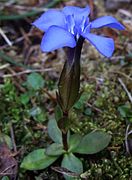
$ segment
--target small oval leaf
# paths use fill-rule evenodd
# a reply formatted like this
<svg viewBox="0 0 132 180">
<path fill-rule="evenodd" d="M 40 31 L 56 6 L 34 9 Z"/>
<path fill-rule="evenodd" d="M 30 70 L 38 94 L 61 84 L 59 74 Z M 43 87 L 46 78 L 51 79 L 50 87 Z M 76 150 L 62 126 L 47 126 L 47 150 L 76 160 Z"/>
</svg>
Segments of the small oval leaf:
<svg viewBox="0 0 132 180">
<path fill-rule="evenodd" d="M 80 142 L 82 138 L 82 136 L 78 134 L 74 134 L 70 136 L 69 143 L 69 150 L 67 151 L 71 152 L 75 151 L 73 150 L 76 149 Z"/>
<path fill-rule="evenodd" d="M 88 134 L 83 137 L 81 142 L 80 143 L 77 147 L 78 148 L 74 149 L 74 152 L 82 154 L 94 154 L 102 150 L 106 147 L 107 147 L 111 139 L 111 135 L 108 134 L 104 132 L 99 131 L 96 131 L 92 132 Z"/>
<path fill-rule="evenodd" d="M 28 170 L 39 170 L 43 169 L 47 167 L 55 161 L 58 157 L 59 156 L 50 156 L 46 155 L 45 150 L 46 149 L 39 149 L 35 150 L 27 155 L 22 162 L 20 167 Z"/>
<path fill-rule="evenodd" d="M 71 171 L 72 172 L 79 174 L 77 175 L 79 176 L 82 172 L 83 174 L 83 165 L 80 159 L 79 159 L 74 155 L 71 153 L 67 154 L 65 154 L 63 159 L 62 162 L 61 167 L 65 168 Z M 73 180 L 74 179 L 75 180 L 75 178 L 71 177 L 67 175 L 64 176 L 66 180 Z"/>
<path fill-rule="evenodd" d="M 37 90 L 41 88 L 43 88 L 44 84 L 44 80 L 40 74 L 36 73 L 30 73 L 32 74 L 28 75 L 27 81 L 27 85 L 31 88 L 35 90 Z"/>
<path fill-rule="evenodd" d="M 55 118 L 57 122 L 63 117 L 63 113 L 59 105 L 57 105 L 55 109 Z"/>
<path fill-rule="evenodd" d="M 0 145 L 2 143 L 6 143 L 11 150 L 13 147 L 13 145 L 11 139 L 8 135 L 1 133 L 0 134 Z"/>
<path fill-rule="evenodd" d="M 62 144 L 62 133 L 59 128 L 58 129 L 57 123 L 55 119 L 51 119 L 50 121 L 49 119 L 48 126 L 48 133 L 52 140 L 57 143 Z"/>
<path fill-rule="evenodd" d="M 46 154 L 50 156 L 58 156 L 64 153 L 66 151 L 63 149 L 63 145 L 62 144 L 54 143 L 50 145 L 46 150 Z"/>
<path fill-rule="evenodd" d="M 3 176 L 1 180 L 10 180 L 8 176 L 4 176 L 4 178 Z"/>
</svg>

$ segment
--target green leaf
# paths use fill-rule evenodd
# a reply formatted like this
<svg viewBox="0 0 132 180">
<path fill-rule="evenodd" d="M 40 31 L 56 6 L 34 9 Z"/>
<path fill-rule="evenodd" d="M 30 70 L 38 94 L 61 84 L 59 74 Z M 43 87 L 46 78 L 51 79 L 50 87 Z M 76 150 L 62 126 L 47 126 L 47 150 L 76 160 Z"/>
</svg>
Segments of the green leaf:
<svg viewBox="0 0 132 180">
<path fill-rule="evenodd" d="M 22 104 L 26 105 L 28 103 L 30 99 L 30 97 L 28 93 L 23 93 L 25 94 L 21 94 L 20 99 Z"/>
<path fill-rule="evenodd" d="M 8 135 L 1 133 L 0 134 L 0 145 L 2 143 L 6 143 L 11 150 L 13 147 L 13 145 L 11 139 Z"/>
<path fill-rule="evenodd" d="M 58 121 L 63 117 L 63 113 L 59 105 L 57 105 L 55 109 L 55 117 L 56 121 Z"/>
<path fill-rule="evenodd" d="M 50 156 L 58 156 L 64 153 L 65 153 L 65 149 L 64 151 L 63 146 L 62 144 L 54 143 L 50 145 L 46 150 L 46 154 Z"/>
<path fill-rule="evenodd" d="M 88 134 L 83 137 L 80 143 L 74 151 L 74 152 L 82 154 L 94 154 L 102 150 L 106 147 L 107 147 L 111 139 L 111 135 L 108 134 L 104 132 L 99 131 L 95 131 L 93 132 L 92 132 Z"/>
<path fill-rule="evenodd" d="M 9 180 L 9 177 L 8 176 L 4 176 L 4 178 L 3 176 L 1 180 Z"/>
<path fill-rule="evenodd" d="M 50 121 L 49 119 L 48 128 L 48 133 L 52 140 L 57 143 L 62 144 L 62 133 L 60 129 L 58 128 L 57 123 L 55 119 L 51 119 Z"/>
<path fill-rule="evenodd" d="M 20 95 L 20 100 L 22 104 L 26 105 L 30 100 L 34 95 L 35 97 L 35 91 L 32 89 L 30 89 L 30 90 Z M 24 85 L 22 86 L 27 86 L 27 82 L 26 82 L 22 84 Z"/>
<path fill-rule="evenodd" d="M 32 116 L 34 119 L 35 120 L 38 122 L 44 122 L 46 119 L 46 113 L 43 111 L 42 110 L 40 107 L 36 106 L 32 108 L 32 110 L 31 108 L 29 112 L 30 116 Z"/>
<path fill-rule="evenodd" d="M 76 109 L 83 110 L 85 103 L 87 102 L 91 95 L 90 93 L 85 92 L 83 93 L 82 93 L 79 99 L 75 104 L 74 106 Z"/>
<path fill-rule="evenodd" d="M 29 75 L 27 79 L 27 83 L 28 87 L 34 89 L 35 90 L 39 90 L 37 89 L 43 88 L 44 84 L 44 81 L 41 75 L 37 73 L 33 73 Z"/>
<path fill-rule="evenodd" d="M 32 108 L 32 110 L 31 108 L 29 112 L 30 116 L 34 117 L 39 114 L 41 113 L 41 111 L 40 107 L 36 106 Z"/>
<path fill-rule="evenodd" d="M 63 159 L 62 162 L 61 167 L 65 168 L 75 173 L 80 174 L 83 172 L 83 165 L 80 159 L 79 160 L 76 156 L 71 153 L 69 154 L 65 154 Z M 76 178 L 70 177 L 67 175 L 64 176 L 66 180 L 74 180 L 72 179 L 76 180 L 74 179 Z"/>
<path fill-rule="evenodd" d="M 132 117 L 132 111 L 131 107 L 130 107 L 127 105 L 123 105 L 121 106 L 120 107 L 119 105 L 118 110 L 120 114 L 123 118 L 128 118 Z"/>
<path fill-rule="evenodd" d="M 92 115 L 92 111 L 91 108 L 87 108 L 84 110 L 84 114 L 88 116 L 91 116 Z"/>
<path fill-rule="evenodd" d="M 27 155 L 22 162 L 20 167 L 28 170 L 39 170 L 44 169 L 46 168 L 54 162 L 58 157 L 59 156 L 49 156 L 45 154 L 45 149 L 38 149 L 36 150 L 35 150 Z"/>
<path fill-rule="evenodd" d="M 71 152 L 75 150 L 73 149 L 76 149 L 80 142 L 82 138 L 82 136 L 78 134 L 74 134 L 70 136 L 69 143 L 69 150 L 67 151 Z"/>
</svg>

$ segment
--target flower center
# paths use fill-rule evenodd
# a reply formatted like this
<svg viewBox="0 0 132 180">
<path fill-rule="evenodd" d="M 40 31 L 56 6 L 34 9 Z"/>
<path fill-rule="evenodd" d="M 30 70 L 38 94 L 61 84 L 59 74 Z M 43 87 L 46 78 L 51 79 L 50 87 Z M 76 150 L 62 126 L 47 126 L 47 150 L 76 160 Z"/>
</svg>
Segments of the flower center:
<svg viewBox="0 0 132 180">
<path fill-rule="evenodd" d="M 79 39 L 80 35 L 83 31 L 85 31 L 86 28 L 88 28 L 88 25 L 90 27 L 89 18 L 87 17 L 86 19 L 83 15 L 83 17 L 81 21 L 75 21 L 74 15 L 68 15 L 66 18 L 67 24 L 67 28 L 70 33 L 74 35 L 77 40 Z M 90 30 L 90 28 L 88 29 Z"/>
</svg>

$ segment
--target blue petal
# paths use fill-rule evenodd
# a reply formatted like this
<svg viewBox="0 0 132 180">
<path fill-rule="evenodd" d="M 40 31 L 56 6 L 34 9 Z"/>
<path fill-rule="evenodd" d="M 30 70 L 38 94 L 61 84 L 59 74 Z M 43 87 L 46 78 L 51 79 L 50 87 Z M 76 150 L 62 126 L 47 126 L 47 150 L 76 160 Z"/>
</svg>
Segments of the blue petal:
<svg viewBox="0 0 132 180">
<path fill-rule="evenodd" d="M 83 33 L 82 36 L 88 40 L 88 42 L 89 40 L 91 44 L 95 46 L 96 49 L 103 55 L 107 57 L 111 57 L 114 51 L 114 43 L 113 39 L 109 38 L 103 37 L 89 33 Z"/>
<path fill-rule="evenodd" d="M 125 28 L 122 24 L 117 21 L 114 17 L 110 16 L 105 16 L 98 18 L 95 20 L 91 22 L 91 28 L 98 28 L 106 26 L 120 30 L 124 30 Z"/>
<path fill-rule="evenodd" d="M 59 26 L 65 28 L 66 26 L 66 22 L 65 15 L 60 11 L 52 10 L 50 10 L 46 12 L 41 15 L 40 18 L 38 18 L 35 22 L 31 23 L 38 28 L 43 31 L 47 31 L 50 26 L 54 25 Z"/>
<path fill-rule="evenodd" d="M 81 22 L 83 18 L 87 18 L 90 13 L 90 8 L 91 7 L 87 6 L 84 8 L 77 7 L 73 6 L 68 6 L 64 7 L 62 11 L 66 16 L 71 15 L 73 15 L 76 22 L 78 23 L 79 22 L 80 23 Z"/>
<path fill-rule="evenodd" d="M 68 46 L 66 47 L 70 47 L 72 48 L 76 46 L 76 42 L 74 36 L 70 33 L 64 29 L 60 27 L 56 26 L 51 26 L 45 34 L 43 38 L 41 43 L 41 47 L 42 51 L 47 52 L 49 52 L 55 50 L 59 48 L 65 47 Z"/>
</svg>

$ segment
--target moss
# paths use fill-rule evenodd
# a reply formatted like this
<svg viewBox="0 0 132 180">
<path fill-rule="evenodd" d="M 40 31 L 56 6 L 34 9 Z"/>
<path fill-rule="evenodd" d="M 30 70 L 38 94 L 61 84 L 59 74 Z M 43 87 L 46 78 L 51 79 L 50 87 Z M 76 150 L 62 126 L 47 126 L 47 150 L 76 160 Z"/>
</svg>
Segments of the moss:
<svg viewBox="0 0 132 180">
<path fill-rule="evenodd" d="M 102 151 L 103 152 L 98 153 L 98 158 L 96 154 L 86 160 L 85 156 L 83 160 L 84 161 L 86 173 L 85 174 L 87 178 L 91 180 L 94 179 L 100 180 L 104 179 L 117 179 L 126 180 L 132 177 L 132 168 L 131 157 L 127 156 L 125 147 L 124 143 L 126 127 L 126 119 L 119 113 L 118 108 L 122 105 L 127 105 L 131 107 L 127 94 L 117 80 L 117 76 L 112 75 L 108 76 L 103 76 L 103 83 L 98 84 L 97 82 L 93 81 L 85 82 L 83 89 L 85 93 L 90 93 L 90 98 L 83 102 L 83 109 L 78 109 L 74 108 L 70 116 L 72 124 L 72 132 L 77 133 L 85 134 L 93 130 L 98 129 L 105 131 L 111 134 L 112 138 L 111 142 L 106 150 Z M 99 63 L 97 71 L 92 75 L 95 76 L 101 71 L 103 75 L 108 74 L 108 70 L 114 68 L 108 63 Z M 87 117 L 84 112 L 87 107 L 92 109 L 91 110 L 92 113 Z M 90 108 L 89 104 L 91 105 Z"/>
</svg>

